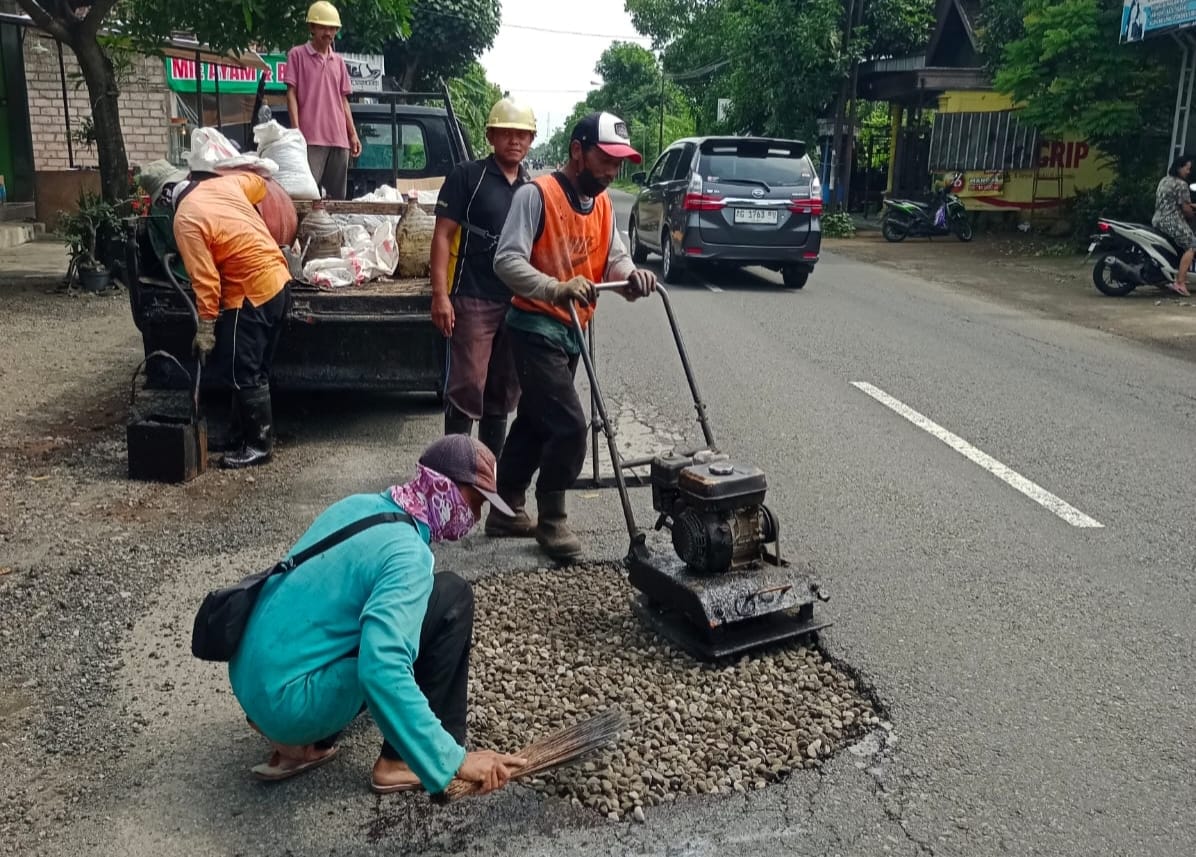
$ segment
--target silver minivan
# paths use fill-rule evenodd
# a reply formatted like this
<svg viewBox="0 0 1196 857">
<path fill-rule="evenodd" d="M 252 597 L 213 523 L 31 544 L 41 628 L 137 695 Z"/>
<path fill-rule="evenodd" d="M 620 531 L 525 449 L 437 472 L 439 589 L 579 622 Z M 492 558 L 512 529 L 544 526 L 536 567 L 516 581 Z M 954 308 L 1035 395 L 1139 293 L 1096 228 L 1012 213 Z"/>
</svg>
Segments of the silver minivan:
<svg viewBox="0 0 1196 857">
<path fill-rule="evenodd" d="M 786 286 L 797 289 L 804 287 L 818 260 L 820 248 L 821 185 L 802 141 L 752 137 L 703 137 L 678 140 L 663 152 L 648 173 L 636 172 L 631 179 L 642 187 L 632 209 L 628 229 L 631 255 L 638 264 L 646 260 L 649 251 L 661 254 L 664 282 L 678 282 L 687 266 L 706 262 L 764 266 L 781 272 Z"/>
</svg>

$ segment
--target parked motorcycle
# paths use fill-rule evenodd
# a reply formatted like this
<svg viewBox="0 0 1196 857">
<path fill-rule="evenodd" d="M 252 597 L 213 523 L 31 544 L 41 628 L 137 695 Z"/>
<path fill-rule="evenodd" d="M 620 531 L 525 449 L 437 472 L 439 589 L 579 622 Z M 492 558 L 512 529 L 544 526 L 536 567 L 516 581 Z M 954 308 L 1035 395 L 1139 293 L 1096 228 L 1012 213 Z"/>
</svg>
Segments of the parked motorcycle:
<svg viewBox="0 0 1196 857">
<path fill-rule="evenodd" d="M 1148 225 L 1101 218 L 1097 225 L 1098 233 L 1092 236 L 1087 259 L 1095 253 L 1100 255 L 1093 269 L 1093 283 L 1100 292 L 1111 297 L 1127 296 L 1139 286 L 1153 286 L 1166 290 L 1176 279 L 1181 252 L 1166 235 Z M 1191 272 L 1196 272 L 1196 262 Z"/>
<path fill-rule="evenodd" d="M 973 229 L 961 200 L 954 193 L 942 192 L 939 196 L 937 205 L 932 212 L 929 204 L 905 199 L 884 199 L 885 216 L 882 226 L 882 233 L 885 239 L 891 242 L 899 242 L 908 237 L 930 237 L 941 235 L 953 234 L 962 242 L 972 241 Z"/>
</svg>

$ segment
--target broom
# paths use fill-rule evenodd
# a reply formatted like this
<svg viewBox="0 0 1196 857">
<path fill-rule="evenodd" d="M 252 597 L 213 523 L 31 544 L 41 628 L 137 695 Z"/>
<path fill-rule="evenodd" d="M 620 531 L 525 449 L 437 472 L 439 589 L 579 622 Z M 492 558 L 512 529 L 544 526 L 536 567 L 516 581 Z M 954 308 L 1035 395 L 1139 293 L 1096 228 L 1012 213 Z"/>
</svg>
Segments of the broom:
<svg viewBox="0 0 1196 857">
<path fill-rule="evenodd" d="M 512 773 L 512 779 L 524 779 L 571 762 L 590 752 L 601 748 L 612 742 L 627 725 L 627 718 L 617 707 L 561 730 L 532 743 L 514 755 L 527 759 L 527 764 Z M 475 793 L 479 788 L 479 784 L 455 778 L 444 792 L 449 801 Z"/>
</svg>

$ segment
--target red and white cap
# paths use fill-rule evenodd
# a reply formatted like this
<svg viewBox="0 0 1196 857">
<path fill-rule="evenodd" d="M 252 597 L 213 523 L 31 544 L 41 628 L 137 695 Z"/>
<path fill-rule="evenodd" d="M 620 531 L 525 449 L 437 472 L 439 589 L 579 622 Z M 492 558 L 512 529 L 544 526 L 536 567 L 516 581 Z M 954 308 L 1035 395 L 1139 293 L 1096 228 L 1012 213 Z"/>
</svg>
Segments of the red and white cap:
<svg viewBox="0 0 1196 857">
<path fill-rule="evenodd" d="M 571 139 L 580 142 L 585 148 L 596 146 L 611 157 L 626 158 L 637 164 L 643 163 L 641 154 L 631 146 L 630 136 L 626 123 L 618 117 L 608 112 L 594 112 L 582 118 L 574 127 Z"/>
</svg>

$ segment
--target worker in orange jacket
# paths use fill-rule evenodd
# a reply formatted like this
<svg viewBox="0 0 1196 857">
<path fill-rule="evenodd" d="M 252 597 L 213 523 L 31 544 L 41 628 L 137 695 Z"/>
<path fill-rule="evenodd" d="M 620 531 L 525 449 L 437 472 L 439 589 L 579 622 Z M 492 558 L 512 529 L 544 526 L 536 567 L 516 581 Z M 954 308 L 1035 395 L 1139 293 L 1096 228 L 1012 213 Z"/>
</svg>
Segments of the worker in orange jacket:
<svg viewBox="0 0 1196 857">
<path fill-rule="evenodd" d="M 199 320 L 193 348 L 208 368 L 207 375 L 233 391 L 234 407 L 239 416 L 243 439 L 239 450 L 224 455 L 223 467 L 239 468 L 267 463 L 272 454 L 272 416 L 269 375 L 285 312 L 291 275 L 287 262 L 257 207 L 267 198 L 267 181 L 254 173 L 242 172 L 228 175 L 195 174 L 173 185 L 172 199 L 175 210 L 173 230 L 177 246 L 192 283 Z"/>
</svg>

